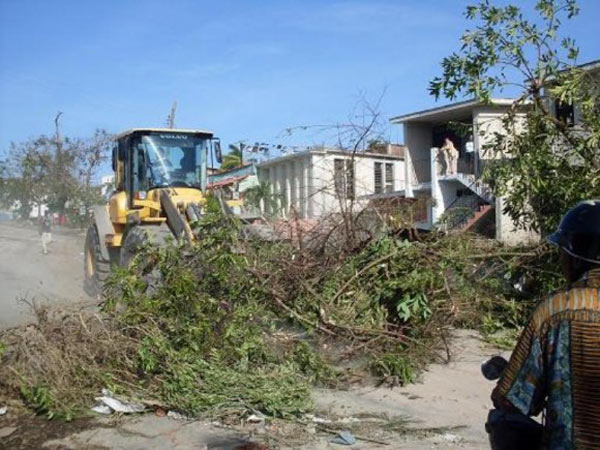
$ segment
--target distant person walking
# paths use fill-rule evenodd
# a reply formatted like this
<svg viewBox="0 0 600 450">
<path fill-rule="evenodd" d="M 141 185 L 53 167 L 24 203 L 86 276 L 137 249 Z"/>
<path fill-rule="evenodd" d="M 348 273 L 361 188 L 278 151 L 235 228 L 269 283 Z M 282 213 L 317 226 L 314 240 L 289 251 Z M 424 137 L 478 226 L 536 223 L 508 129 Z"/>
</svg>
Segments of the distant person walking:
<svg viewBox="0 0 600 450">
<path fill-rule="evenodd" d="M 40 230 L 42 246 L 43 250 L 43 254 L 48 254 L 48 250 L 47 248 L 48 244 L 52 241 L 51 231 L 52 227 L 52 219 L 50 215 L 48 210 L 46 210 L 40 224 Z"/>
<path fill-rule="evenodd" d="M 440 150 L 444 156 L 445 162 L 445 175 L 457 174 L 457 166 L 459 154 L 458 150 L 456 149 L 452 140 L 446 137 L 443 145 Z"/>
</svg>

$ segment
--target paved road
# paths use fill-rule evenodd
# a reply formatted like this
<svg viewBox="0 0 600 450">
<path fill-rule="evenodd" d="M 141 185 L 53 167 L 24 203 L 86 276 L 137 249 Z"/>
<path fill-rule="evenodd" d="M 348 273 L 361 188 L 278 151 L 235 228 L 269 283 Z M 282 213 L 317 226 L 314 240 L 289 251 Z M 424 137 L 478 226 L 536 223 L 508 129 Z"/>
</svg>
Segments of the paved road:
<svg viewBox="0 0 600 450">
<path fill-rule="evenodd" d="M 70 304 L 78 302 L 92 302 L 83 290 L 82 255 L 84 237 L 82 233 L 70 231 L 52 233 L 54 241 L 50 244 L 48 256 L 42 253 L 41 241 L 36 229 L 18 227 L 14 224 L 0 222 L 0 330 L 26 323 L 32 319 L 31 308 L 22 300 L 60 304 Z"/>
</svg>

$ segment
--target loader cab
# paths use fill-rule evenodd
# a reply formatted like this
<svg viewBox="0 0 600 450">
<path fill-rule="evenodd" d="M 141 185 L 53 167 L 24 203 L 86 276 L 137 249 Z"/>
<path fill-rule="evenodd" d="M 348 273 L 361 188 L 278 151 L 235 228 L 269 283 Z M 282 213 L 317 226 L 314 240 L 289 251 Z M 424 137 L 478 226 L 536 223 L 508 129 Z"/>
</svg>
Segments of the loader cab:
<svg viewBox="0 0 600 450">
<path fill-rule="evenodd" d="M 170 187 L 181 187 L 205 190 L 207 181 L 207 166 L 209 158 L 216 159 L 218 163 L 221 158 L 220 142 L 211 132 L 195 130 L 159 129 L 133 129 L 118 135 L 113 152 L 113 168 L 115 175 L 115 185 L 118 192 L 126 192 L 130 208 L 134 205 L 134 200 L 145 200 L 148 192 L 154 189 Z"/>
</svg>

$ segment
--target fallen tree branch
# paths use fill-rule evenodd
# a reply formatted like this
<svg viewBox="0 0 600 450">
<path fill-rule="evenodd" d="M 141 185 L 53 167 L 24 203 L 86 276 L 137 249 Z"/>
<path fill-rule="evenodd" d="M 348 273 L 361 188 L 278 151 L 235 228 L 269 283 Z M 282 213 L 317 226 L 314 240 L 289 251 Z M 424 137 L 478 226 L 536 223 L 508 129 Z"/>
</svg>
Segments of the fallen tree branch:
<svg viewBox="0 0 600 450">
<path fill-rule="evenodd" d="M 330 301 L 333 303 L 339 296 L 343 294 L 343 293 L 350 284 L 361 275 L 373 267 L 387 260 L 396 255 L 399 252 L 397 251 L 392 252 L 381 257 L 370 263 L 362 269 L 360 270 L 345 283 L 335 294 Z"/>
</svg>

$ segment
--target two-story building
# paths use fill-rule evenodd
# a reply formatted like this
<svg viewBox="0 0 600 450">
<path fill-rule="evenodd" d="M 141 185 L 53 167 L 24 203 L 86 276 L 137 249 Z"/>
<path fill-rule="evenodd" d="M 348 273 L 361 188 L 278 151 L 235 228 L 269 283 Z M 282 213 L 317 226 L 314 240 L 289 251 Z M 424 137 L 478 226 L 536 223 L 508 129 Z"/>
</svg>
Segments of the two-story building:
<svg viewBox="0 0 600 450">
<path fill-rule="evenodd" d="M 405 173 L 403 147 L 389 144 L 383 152 L 352 152 L 328 148 L 312 148 L 305 151 L 278 157 L 257 164 L 259 180 L 269 183 L 273 200 L 267 207 L 275 209 L 266 213 L 275 213 L 284 217 L 290 217 L 292 210 L 298 218 L 311 219 L 342 211 L 351 204 L 358 205 L 366 204 L 369 195 L 396 191 L 404 189 Z"/>
<path fill-rule="evenodd" d="M 499 241 L 509 244 L 514 244 L 537 240 L 537 235 L 527 230 L 517 228 L 509 217 L 503 213 L 503 198 L 494 198 L 489 187 L 482 182 L 480 178 L 484 167 L 496 157 L 486 152 L 486 145 L 498 133 L 506 133 L 502 119 L 515 102 L 511 99 L 497 98 L 488 103 L 475 100 L 461 102 L 394 117 L 390 122 L 403 126 L 405 145 L 405 177 L 406 187 L 403 194 L 409 198 L 429 198 L 427 220 L 415 225 L 420 228 L 429 229 L 438 224 L 451 228 L 468 229 L 485 223 Z M 450 139 L 458 152 L 457 173 L 450 173 L 441 150 L 446 138 Z"/>
<path fill-rule="evenodd" d="M 514 99 L 496 98 L 487 103 L 476 100 L 465 101 L 403 115 L 392 118 L 391 123 L 403 126 L 405 145 L 405 176 L 406 188 L 401 194 L 409 198 L 428 198 L 427 219 L 417 224 L 419 228 L 429 229 L 436 224 L 450 228 L 467 229 L 483 224 L 491 225 L 494 237 L 505 244 L 518 244 L 538 240 L 539 236 L 534 232 L 517 227 L 509 216 L 503 212 L 505 203 L 503 198 L 493 196 L 490 188 L 482 182 L 481 177 L 484 167 L 495 159 L 507 155 L 492 155 L 486 149 L 497 133 L 519 133 L 520 129 L 506 130 L 503 121 L 509 109 L 515 110 Z M 576 127 L 581 124 L 581 111 L 577 104 L 564 103 L 552 97 L 550 89 L 553 80 L 549 79 L 544 93 L 549 111 L 569 125 Z M 458 166 L 455 174 L 448 170 L 444 156 L 440 150 L 446 138 L 450 139 L 458 151 Z M 578 66 L 593 83 L 600 83 L 600 59 Z M 521 104 L 515 113 L 524 117 L 526 104 Z M 520 126 L 518 119 L 515 126 Z"/>
</svg>

